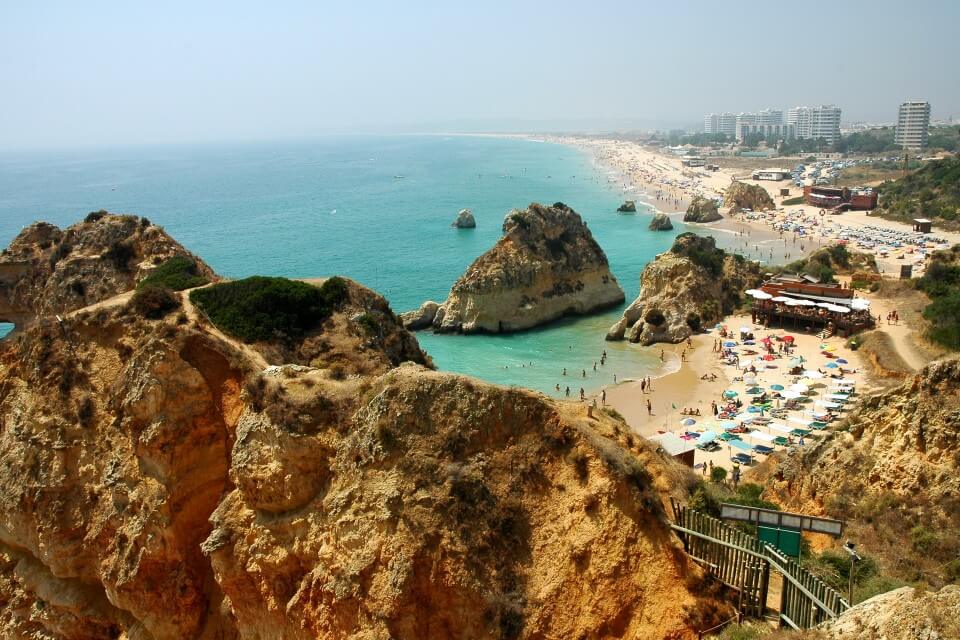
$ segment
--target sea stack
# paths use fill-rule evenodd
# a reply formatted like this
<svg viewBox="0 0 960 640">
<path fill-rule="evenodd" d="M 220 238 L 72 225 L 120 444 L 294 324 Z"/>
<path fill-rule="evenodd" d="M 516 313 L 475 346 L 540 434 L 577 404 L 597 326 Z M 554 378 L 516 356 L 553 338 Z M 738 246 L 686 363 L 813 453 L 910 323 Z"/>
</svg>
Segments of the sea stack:
<svg viewBox="0 0 960 640">
<path fill-rule="evenodd" d="M 775 208 L 775 204 L 766 189 L 758 185 L 751 185 L 738 181 L 734 181 L 727 189 L 725 193 L 724 200 L 726 205 L 730 206 L 731 211 L 745 209 L 749 209 L 753 211 L 767 211 Z"/>
<path fill-rule="evenodd" d="M 668 215 L 664 213 L 658 213 L 653 216 L 649 225 L 649 230 L 656 231 L 668 231 L 673 229 L 672 221 Z"/>
<path fill-rule="evenodd" d="M 635 201 L 631 200 L 626 200 L 623 204 L 618 207 L 617 212 L 624 213 L 636 213 L 636 206 Z"/>
<path fill-rule="evenodd" d="M 722 219 L 715 201 L 701 196 L 695 196 L 691 201 L 684 215 L 683 222 L 705 223 L 712 222 Z"/>
<path fill-rule="evenodd" d="M 640 295 L 624 312 L 623 317 L 607 333 L 607 340 L 625 339 L 647 345 L 659 342 L 677 343 L 705 327 L 711 326 L 736 307 L 743 291 L 759 284 L 762 279 L 760 268 L 756 263 L 746 261 L 741 256 L 728 254 L 717 248 L 713 237 L 701 237 L 689 232 L 678 235 L 671 250 L 659 255 L 645 267 L 641 275 Z"/>
<path fill-rule="evenodd" d="M 548 206 L 534 203 L 524 210 L 514 210 L 505 216 L 502 238 L 488 251 L 478 258 L 454 284 L 446 301 L 436 307 L 427 302 L 421 309 L 403 315 L 404 325 L 410 328 L 431 326 L 437 332 L 498 333 L 528 329 L 570 315 L 582 315 L 621 303 L 626 296 L 610 270 L 606 256 L 579 215 L 561 202 Z"/>
<path fill-rule="evenodd" d="M 470 209 L 462 209 L 459 213 L 456 219 L 451 226 L 460 229 L 472 229 L 476 227 L 475 219 Z"/>
</svg>

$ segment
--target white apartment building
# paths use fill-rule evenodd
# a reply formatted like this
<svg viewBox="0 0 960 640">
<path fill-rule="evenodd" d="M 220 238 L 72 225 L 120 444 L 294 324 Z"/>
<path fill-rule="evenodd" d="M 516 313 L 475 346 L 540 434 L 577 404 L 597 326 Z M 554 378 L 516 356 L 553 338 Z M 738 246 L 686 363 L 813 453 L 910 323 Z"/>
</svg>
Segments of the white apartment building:
<svg viewBox="0 0 960 640">
<path fill-rule="evenodd" d="M 724 112 L 726 113 L 715 113 L 707 114 L 704 119 L 704 132 L 710 134 L 720 133 L 734 138 L 736 131 L 736 116 L 732 113 Z"/>
<path fill-rule="evenodd" d="M 736 116 L 736 140 L 742 142 L 745 136 L 752 134 L 759 134 L 765 137 L 772 136 L 778 136 L 785 139 L 792 136 L 789 127 L 783 123 L 783 110 L 766 109 L 758 112 L 741 113 Z"/>
<path fill-rule="evenodd" d="M 930 103 L 923 101 L 910 101 L 900 104 L 895 134 L 895 140 L 896 144 L 906 149 L 917 150 L 923 149 L 927 147 L 930 116 Z"/>
<path fill-rule="evenodd" d="M 841 109 L 833 105 L 823 105 L 815 107 L 795 107 L 788 110 L 787 123 L 794 126 L 797 139 L 823 139 L 828 144 L 833 144 L 840 140 L 840 131 Z"/>
</svg>

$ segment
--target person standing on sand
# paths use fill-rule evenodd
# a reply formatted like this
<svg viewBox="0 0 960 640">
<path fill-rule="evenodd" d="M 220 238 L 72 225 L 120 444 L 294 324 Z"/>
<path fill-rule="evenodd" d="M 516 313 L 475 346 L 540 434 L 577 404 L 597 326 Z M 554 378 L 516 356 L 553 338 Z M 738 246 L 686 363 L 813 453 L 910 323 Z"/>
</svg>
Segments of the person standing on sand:
<svg viewBox="0 0 960 640">
<path fill-rule="evenodd" d="M 652 405 L 650 399 L 647 399 L 646 403 L 647 407 L 648 415 L 652 415 Z"/>
<path fill-rule="evenodd" d="M 646 379 L 644 378 L 642 379 L 641 380 L 641 391 L 642 393 L 646 393 Z"/>
<path fill-rule="evenodd" d="M 647 388 L 648 392 L 652 393 L 652 379 L 649 377 L 646 378 L 647 384 Z"/>
<path fill-rule="evenodd" d="M 606 403 L 606 393 L 605 389 L 601 391 L 601 403 L 604 407 Z"/>
<path fill-rule="evenodd" d="M 583 388 L 581 387 L 579 391 L 580 399 L 581 401 L 585 400 L 585 392 Z"/>
</svg>

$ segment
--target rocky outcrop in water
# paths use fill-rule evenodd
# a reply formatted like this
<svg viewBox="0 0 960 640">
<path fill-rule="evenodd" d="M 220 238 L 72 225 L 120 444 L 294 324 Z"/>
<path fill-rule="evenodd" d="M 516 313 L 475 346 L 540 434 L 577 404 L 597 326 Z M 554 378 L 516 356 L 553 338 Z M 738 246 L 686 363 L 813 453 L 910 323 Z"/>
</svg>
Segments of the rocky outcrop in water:
<svg viewBox="0 0 960 640">
<path fill-rule="evenodd" d="M 84 222 L 75 224 L 63 230 L 49 223 L 38 222 L 26 227 L 0 255 L 0 321 L 9 321 L 21 327 L 39 317 L 65 313 L 106 299 L 131 289 L 163 261 L 174 256 L 188 256 L 196 262 L 198 274 L 208 279 L 216 278 L 212 269 L 187 251 L 160 227 L 143 218 L 127 215 L 116 215 L 101 211 L 89 214 Z"/>
<path fill-rule="evenodd" d="M 659 255 L 643 269 L 640 280 L 640 295 L 624 312 L 623 316 L 607 333 L 607 340 L 626 339 L 646 345 L 661 342 L 675 343 L 684 340 L 693 333 L 712 325 L 736 307 L 743 291 L 759 284 L 762 279 L 761 271 L 756 263 L 748 262 L 738 255 L 729 255 L 717 248 L 713 237 L 701 237 L 691 233 L 678 235 L 671 250 Z"/>
<path fill-rule="evenodd" d="M 500 333 L 526 329 L 552 321 L 567 315 L 586 314 L 624 301 L 624 293 L 609 268 L 607 258 L 578 214 L 561 202 L 551 206 L 532 204 L 524 211 L 516 210 L 506 216 L 503 226 L 503 236 L 493 248 L 478 258 L 454 284 L 446 301 L 435 309 L 428 303 L 419 310 L 403 316 L 407 328 L 427 326 L 427 318 L 432 317 L 430 324 L 435 331 L 471 333 L 480 332 Z"/>
<path fill-rule="evenodd" d="M 751 185 L 738 181 L 734 181 L 727 189 L 724 196 L 724 203 L 734 211 L 745 209 L 749 209 L 753 211 L 767 211 L 775 208 L 775 204 L 767 191 L 764 187 L 757 185 Z"/>
<path fill-rule="evenodd" d="M 631 200 L 627 200 L 617 208 L 617 212 L 624 213 L 635 213 L 637 209 L 635 201 Z"/>
<path fill-rule="evenodd" d="M 476 222 L 472 212 L 468 209 L 462 209 L 459 213 L 456 219 L 451 226 L 462 229 L 471 229 L 476 227 Z"/>
<path fill-rule="evenodd" d="M 648 229 L 654 231 L 666 231 L 673 230 L 672 222 L 669 216 L 663 213 L 657 213 L 652 217 Z"/>
<path fill-rule="evenodd" d="M 186 639 L 535 638 L 622 637 L 687 638 L 731 615 L 729 608 L 698 594 L 703 572 L 687 558 L 664 518 L 663 496 L 684 481 L 677 467 L 603 411 L 588 419 L 583 406 L 395 361 L 405 355 L 426 362 L 410 349 L 396 351 L 372 335 L 389 319 L 372 293 L 350 282 L 346 295 L 310 339 L 323 335 L 314 355 L 295 366 L 275 359 L 302 352 L 297 345 L 244 344 L 199 317 L 186 295 L 177 293 L 181 307 L 156 318 L 143 317 L 123 294 L 55 319 L 43 316 L 0 346 L 0 636 L 14 640 Z"/>
<path fill-rule="evenodd" d="M 712 199 L 709 199 L 702 196 L 695 196 L 689 204 L 683 218 L 683 222 L 706 223 L 716 221 L 723 218 L 719 213 L 716 202 Z"/>
</svg>

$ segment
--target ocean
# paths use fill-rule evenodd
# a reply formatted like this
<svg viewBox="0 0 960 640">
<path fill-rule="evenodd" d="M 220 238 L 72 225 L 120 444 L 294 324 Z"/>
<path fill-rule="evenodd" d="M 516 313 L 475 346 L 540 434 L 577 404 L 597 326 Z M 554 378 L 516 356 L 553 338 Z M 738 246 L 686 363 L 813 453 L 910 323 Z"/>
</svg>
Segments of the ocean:
<svg viewBox="0 0 960 640">
<path fill-rule="evenodd" d="M 635 216 L 615 213 L 625 196 L 618 175 L 594 164 L 588 154 L 571 147 L 526 139 L 465 136 L 348 136 L 300 142 L 162 146 L 0 154 L 0 243 L 5 247 L 26 224 L 42 219 L 64 227 L 99 209 L 147 216 L 223 275 L 236 278 L 257 274 L 293 277 L 347 276 L 385 295 L 397 313 L 415 308 L 426 299 L 441 301 L 465 268 L 500 238 L 502 220 L 509 211 L 536 202 L 565 202 L 584 217 L 631 302 L 638 295 L 640 271 L 649 260 L 669 247 L 684 225 L 675 223 L 675 232 L 649 232 L 650 209 L 641 208 Z M 617 380 L 661 373 L 658 353 L 631 344 L 604 342 L 604 333 L 621 315 L 622 307 L 589 317 L 565 319 L 540 329 L 504 336 L 417 335 L 440 369 L 463 373 L 496 383 L 526 387 L 557 395 L 556 387 L 590 391 Z M 475 230 L 452 229 L 451 223 L 462 208 L 472 209 L 478 223 Z M 606 365 L 598 365 L 602 351 L 609 353 Z"/>
</svg>

